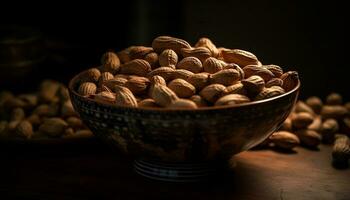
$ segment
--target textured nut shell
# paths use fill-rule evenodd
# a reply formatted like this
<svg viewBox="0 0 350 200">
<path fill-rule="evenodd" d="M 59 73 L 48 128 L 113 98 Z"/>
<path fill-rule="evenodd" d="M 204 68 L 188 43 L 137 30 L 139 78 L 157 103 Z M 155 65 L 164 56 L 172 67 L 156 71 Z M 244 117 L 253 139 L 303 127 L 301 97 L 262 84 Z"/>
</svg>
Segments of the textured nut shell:
<svg viewBox="0 0 350 200">
<path fill-rule="evenodd" d="M 269 65 L 265 65 L 261 66 L 267 69 L 273 73 L 275 77 L 279 78 L 280 77 L 282 76 L 283 72 L 283 70 L 280 66 L 271 64 Z"/>
<path fill-rule="evenodd" d="M 278 78 L 272 78 L 272 79 L 268 81 L 265 85 L 265 87 L 270 88 L 268 87 L 277 86 L 282 87 L 283 83 L 282 79 Z"/>
<path fill-rule="evenodd" d="M 144 77 L 132 77 L 134 78 L 130 78 L 125 84 L 125 88 L 126 86 L 132 93 L 137 95 L 142 94 L 144 94 L 147 90 L 150 83 L 149 79 Z"/>
<path fill-rule="evenodd" d="M 207 58 L 211 57 L 211 53 L 210 50 L 204 47 L 196 47 L 194 48 L 185 48 L 181 49 L 181 55 L 184 57 L 195 57 L 199 59 L 203 64 L 204 62 Z"/>
<path fill-rule="evenodd" d="M 154 69 L 158 67 L 159 65 L 159 57 L 157 53 L 153 52 L 148 54 L 143 58 L 147 61 L 148 61 L 151 66 L 152 69 Z"/>
<path fill-rule="evenodd" d="M 137 107 L 137 101 L 135 97 L 131 91 L 127 88 L 122 86 L 115 86 L 116 97 L 115 104 L 120 106 L 124 106 Z"/>
<path fill-rule="evenodd" d="M 203 37 L 202 39 L 201 37 L 195 45 L 195 47 L 206 47 L 210 51 L 212 56 L 214 57 L 218 57 L 219 55 L 219 51 L 212 41 L 208 38 Z"/>
<path fill-rule="evenodd" d="M 203 68 L 202 63 L 198 58 L 194 57 L 185 57 L 187 58 L 183 58 L 180 62 L 179 61 L 176 67 L 178 69 L 184 69 L 190 71 L 194 73 L 198 73 L 203 71 Z"/>
<path fill-rule="evenodd" d="M 215 102 L 215 106 L 231 105 L 243 103 L 250 102 L 250 99 L 246 96 L 238 94 L 230 94 L 225 96 L 224 96 L 220 98 Z"/>
<path fill-rule="evenodd" d="M 300 139 L 301 143 L 305 144 L 307 146 L 312 147 L 316 147 L 320 144 L 321 140 L 321 135 L 320 135 L 316 132 L 312 130 L 303 129 L 295 132 L 299 139 Z"/>
<path fill-rule="evenodd" d="M 102 71 L 107 72 L 115 73 L 118 72 L 120 65 L 120 61 L 118 55 L 113 52 L 107 52 L 103 54 L 101 60 L 102 68 L 101 66 Z"/>
<path fill-rule="evenodd" d="M 173 103 L 168 106 L 168 108 L 173 109 L 196 109 L 197 107 L 197 106 L 193 101 L 186 99 L 178 99 L 173 102 Z"/>
<path fill-rule="evenodd" d="M 141 59 L 136 59 L 126 63 L 121 66 L 120 73 L 124 74 L 128 74 L 133 75 L 142 76 L 146 77 L 149 72 L 151 71 L 151 67 L 149 63 L 145 60 Z"/>
<path fill-rule="evenodd" d="M 267 82 L 273 78 L 275 77 L 273 73 L 267 69 L 263 67 L 256 65 L 248 65 L 244 67 L 243 70 L 245 74 L 245 78 L 249 78 L 250 76 L 257 75 L 264 79 L 265 82 Z"/>
<path fill-rule="evenodd" d="M 104 91 L 99 93 L 95 95 L 94 96 L 94 100 L 98 102 L 105 103 L 111 103 L 115 102 L 115 94 L 110 92 Z"/>
<path fill-rule="evenodd" d="M 210 79 L 209 78 L 209 74 L 205 73 L 197 73 L 199 74 L 194 74 L 187 79 L 187 83 L 188 82 L 193 85 L 196 89 L 198 91 L 199 91 L 209 84 Z"/>
<path fill-rule="evenodd" d="M 85 73 L 84 72 L 80 78 L 81 80 L 81 82 L 92 82 L 97 83 L 97 82 L 99 79 L 101 75 L 101 74 L 100 70 L 96 68 L 92 68 L 88 69 Z"/>
<path fill-rule="evenodd" d="M 66 120 L 66 121 L 70 128 L 71 127 L 75 129 L 78 129 L 84 127 L 83 123 L 81 119 L 77 117 L 68 117 Z"/>
<path fill-rule="evenodd" d="M 226 88 L 224 85 L 218 84 L 210 84 L 201 90 L 199 94 L 207 101 L 213 103 L 217 101 L 225 92 Z"/>
<path fill-rule="evenodd" d="M 238 71 L 234 69 L 227 69 L 216 72 L 216 73 L 211 75 L 210 78 L 210 83 L 216 83 L 221 84 L 227 86 L 231 85 L 235 83 L 240 80 L 240 75 Z"/>
<path fill-rule="evenodd" d="M 103 83 L 103 85 L 107 87 L 111 90 L 114 91 L 114 87 L 117 85 L 120 86 L 124 86 L 128 80 L 124 78 L 118 77 L 116 78 L 115 78 L 108 80 Z"/>
<path fill-rule="evenodd" d="M 209 57 L 211 58 L 206 59 L 203 64 L 203 67 L 204 71 L 212 74 L 222 70 L 223 68 L 223 63 L 219 60 L 213 57 Z"/>
<path fill-rule="evenodd" d="M 293 89 L 297 86 L 299 80 L 298 73 L 295 71 L 291 71 L 284 73 L 280 78 L 282 79 L 283 83 L 282 88 L 287 92 Z"/>
<path fill-rule="evenodd" d="M 25 113 L 23 109 L 21 108 L 16 108 L 12 110 L 10 114 L 10 121 L 20 121 L 24 119 L 25 117 Z"/>
<path fill-rule="evenodd" d="M 171 50 L 172 49 L 167 49 L 163 51 L 159 56 L 159 62 L 160 66 L 174 66 L 176 65 L 178 61 L 178 57 L 175 51 Z"/>
<path fill-rule="evenodd" d="M 172 80 L 173 78 L 175 69 L 174 69 L 170 67 L 160 67 L 152 71 L 148 74 L 149 79 L 150 78 L 154 76 L 159 76 L 163 77 L 166 81 Z"/>
<path fill-rule="evenodd" d="M 130 60 L 137 59 L 144 59 L 144 57 L 148 54 L 153 52 L 153 48 L 152 47 L 138 46 L 132 46 L 129 50 L 129 56 Z"/>
<path fill-rule="evenodd" d="M 117 52 L 117 54 L 119 58 L 122 63 L 126 63 L 130 61 L 131 60 L 130 55 L 130 53 L 131 49 L 135 47 L 136 46 L 131 46 L 127 48 L 122 50 L 123 51 Z"/>
<path fill-rule="evenodd" d="M 191 45 L 184 40 L 168 36 L 160 36 L 156 38 L 155 38 L 152 43 L 152 46 L 155 52 L 160 53 L 164 51 L 166 49 L 170 49 L 174 50 L 177 54 L 180 54 L 182 48 L 191 48 Z"/>
<path fill-rule="evenodd" d="M 350 141 L 347 135 L 339 134 L 336 137 L 336 138 L 332 151 L 332 155 L 333 161 L 338 162 L 338 163 L 341 162 L 346 166 L 348 165 L 348 161 L 350 158 Z"/>
<path fill-rule="evenodd" d="M 51 118 L 44 120 L 43 124 L 40 125 L 39 130 L 39 131 L 44 133 L 45 134 L 49 136 L 56 137 L 62 135 L 67 127 L 68 127 L 68 125 L 65 121 L 60 118 Z"/>
<path fill-rule="evenodd" d="M 195 73 L 192 72 L 184 69 L 176 69 L 173 73 L 173 77 L 171 78 L 176 79 L 182 79 L 186 80 Z"/>
<path fill-rule="evenodd" d="M 100 77 L 99 82 L 98 80 L 98 85 L 100 86 L 105 82 L 109 80 L 114 79 L 114 75 L 112 73 L 108 72 L 103 72 Z"/>
<path fill-rule="evenodd" d="M 78 89 L 78 93 L 83 96 L 88 96 L 92 94 L 95 94 L 97 89 L 97 87 L 94 83 L 90 82 L 85 82 L 80 85 Z"/>
<path fill-rule="evenodd" d="M 240 75 L 240 78 L 241 80 L 244 79 L 245 75 L 243 70 L 239 65 L 232 63 L 230 63 L 228 64 L 223 61 L 222 62 L 224 67 L 222 68 L 225 69 L 234 69 L 238 71 Z"/>
<path fill-rule="evenodd" d="M 231 49 L 233 50 L 226 49 L 222 49 L 221 53 L 223 58 L 225 62 L 231 63 L 235 63 L 244 68 L 244 66 L 249 65 L 256 65 L 258 64 L 258 60 L 256 56 L 250 52 L 238 49 Z"/>
<path fill-rule="evenodd" d="M 151 96 L 155 101 L 157 104 L 163 107 L 166 107 L 173 103 L 174 101 L 178 99 L 177 95 L 169 88 L 167 86 L 158 84 L 155 84 L 152 91 Z"/>
<path fill-rule="evenodd" d="M 238 82 L 233 85 L 226 87 L 225 94 L 238 94 L 247 95 L 247 92 L 244 87 L 242 83 L 240 82 Z"/>
<path fill-rule="evenodd" d="M 290 131 L 288 132 L 292 131 L 292 124 L 291 119 L 289 116 L 282 124 L 282 125 L 279 129 L 279 130 L 284 131 Z"/>
<path fill-rule="evenodd" d="M 311 107 L 310 107 L 302 101 L 300 99 L 295 105 L 294 111 L 297 113 L 302 112 L 306 112 L 312 114 L 310 115 L 315 115 L 315 114 Z"/>
<path fill-rule="evenodd" d="M 269 88 L 264 88 L 255 98 L 255 100 L 260 100 L 269 98 L 277 96 L 285 93 L 284 89 L 278 86 L 273 86 Z"/>
<path fill-rule="evenodd" d="M 190 97 L 196 93 L 196 89 L 193 85 L 182 79 L 175 79 L 169 83 L 168 86 L 171 90 L 175 92 L 178 97 L 182 98 L 186 98 Z"/>
<path fill-rule="evenodd" d="M 322 100 L 318 97 L 314 96 L 307 98 L 305 102 L 308 106 L 312 108 L 315 113 L 319 114 L 321 111 L 323 104 Z"/>
<path fill-rule="evenodd" d="M 279 131 L 274 133 L 269 137 L 269 138 L 271 142 L 272 142 L 278 147 L 285 149 L 291 149 L 300 144 L 300 140 L 299 139 L 295 134 L 285 131 Z"/>
<path fill-rule="evenodd" d="M 247 90 L 247 92 L 253 96 L 254 96 L 259 93 L 264 89 L 265 85 L 265 83 L 263 79 L 259 76 L 254 75 L 250 77 L 241 81 L 241 82 L 246 90 Z"/>
<path fill-rule="evenodd" d="M 321 111 L 321 115 L 323 119 L 333 118 L 337 119 L 341 119 L 345 116 L 347 115 L 348 111 L 344 106 L 334 105 L 326 105 L 324 106 L 323 106 Z"/>
<path fill-rule="evenodd" d="M 343 100 L 342 96 L 338 93 L 333 93 L 329 94 L 326 98 L 326 104 L 329 105 L 341 105 L 343 104 Z"/>
<path fill-rule="evenodd" d="M 307 129 L 317 131 L 315 132 L 319 132 L 321 131 L 322 121 L 321 117 L 320 116 L 316 116 L 313 121 L 307 128 Z"/>
</svg>

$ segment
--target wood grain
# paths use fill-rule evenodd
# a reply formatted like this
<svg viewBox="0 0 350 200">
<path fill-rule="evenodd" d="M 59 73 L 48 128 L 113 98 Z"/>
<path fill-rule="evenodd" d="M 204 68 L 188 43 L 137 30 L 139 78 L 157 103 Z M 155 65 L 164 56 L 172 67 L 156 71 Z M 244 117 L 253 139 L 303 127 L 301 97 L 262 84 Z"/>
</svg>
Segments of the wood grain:
<svg viewBox="0 0 350 200">
<path fill-rule="evenodd" d="M 76 146 L 72 145 L 68 146 L 59 145 L 45 146 L 17 146 L 1 145 L 0 154 L 2 161 L 0 167 L 0 199 L 11 199 L 15 198 L 28 199 L 142 199 L 249 199 L 281 199 L 286 200 L 290 199 L 307 200 L 315 199 L 340 200 L 350 199 L 350 169 L 340 170 L 334 169 L 331 165 L 331 146 L 321 146 L 318 151 L 298 147 L 295 152 L 286 153 L 276 152 L 269 150 L 255 150 L 241 153 L 236 158 L 236 165 L 233 169 L 205 182 L 186 184 L 179 184 L 159 182 L 143 178 L 133 172 L 131 160 L 125 158 L 117 153 L 113 153 L 103 144 L 97 142 Z"/>
</svg>

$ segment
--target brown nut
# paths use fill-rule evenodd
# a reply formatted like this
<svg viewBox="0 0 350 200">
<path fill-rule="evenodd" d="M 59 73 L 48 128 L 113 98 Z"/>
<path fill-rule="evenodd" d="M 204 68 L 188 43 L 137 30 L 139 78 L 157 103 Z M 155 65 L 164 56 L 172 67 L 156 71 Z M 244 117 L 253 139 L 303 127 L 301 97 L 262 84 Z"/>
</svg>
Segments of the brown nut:
<svg viewBox="0 0 350 200">
<path fill-rule="evenodd" d="M 199 95 L 194 95 L 190 97 L 190 100 L 194 102 L 197 106 L 198 107 L 204 107 L 208 106 L 208 103 Z"/>
<path fill-rule="evenodd" d="M 178 97 L 183 98 L 188 98 L 195 94 L 196 93 L 196 89 L 193 85 L 182 79 L 175 79 L 169 83 L 168 86 L 171 90 L 175 92 Z"/>
<path fill-rule="evenodd" d="M 173 103 L 168 106 L 168 108 L 173 109 L 196 109 L 197 107 L 197 106 L 193 101 L 186 99 L 178 99 L 173 102 Z"/>
<path fill-rule="evenodd" d="M 243 68 L 243 69 L 245 76 L 245 78 L 248 78 L 254 75 L 257 75 L 264 79 L 265 82 L 267 82 L 271 80 L 271 79 L 275 77 L 273 73 L 267 69 L 261 66 L 255 65 L 248 65 Z"/>
<path fill-rule="evenodd" d="M 319 114 L 321 111 L 323 105 L 322 101 L 319 97 L 313 96 L 308 98 L 307 98 L 305 102 L 308 106 L 312 108 L 315 113 Z"/>
<path fill-rule="evenodd" d="M 153 52 L 153 48 L 152 47 L 138 46 L 132 46 L 129 50 L 129 54 L 130 60 L 137 59 L 144 59 L 146 55 Z"/>
<path fill-rule="evenodd" d="M 138 102 L 138 107 L 147 107 L 154 108 L 158 108 L 160 107 L 153 99 L 147 98 L 149 99 L 140 100 L 142 101 Z"/>
<path fill-rule="evenodd" d="M 304 112 L 298 112 L 300 113 L 296 113 L 294 117 L 293 116 L 292 121 L 293 127 L 294 127 L 298 129 L 302 129 L 307 127 L 312 123 L 314 119 L 312 115 L 310 113 Z"/>
<path fill-rule="evenodd" d="M 185 57 L 177 64 L 176 68 L 179 69 L 184 69 L 190 71 L 194 73 L 198 73 L 203 71 L 203 68 L 202 63 L 198 58 L 194 57 Z"/>
<path fill-rule="evenodd" d="M 295 110 L 293 110 L 297 113 L 302 112 L 306 112 L 314 116 L 315 116 L 315 112 L 313 111 L 314 110 L 302 101 L 300 100 L 296 103 L 295 108 Z"/>
<path fill-rule="evenodd" d="M 234 69 L 224 69 L 226 70 L 222 70 L 215 73 L 210 76 L 210 82 L 212 83 L 216 83 L 221 84 L 227 86 L 234 84 L 238 81 L 240 80 L 240 75 L 238 71 Z"/>
<path fill-rule="evenodd" d="M 202 89 L 199 94 L 201 94 L 199 95 L 205 99 L 205 100 L 209 102 L 214 103 L 223 95 L 224 95 L 226 88 L 224 85 L 218 84 L 210 84 Z"/>
<path fill-rule="evenodd" d="M 238 65 L 234 63 L 230 63 L 228 64 L 223 61 L 222 62 L 224 67 L 222 68 L 225 69 L 234 69 L 238 71 L 240 75 L 240 80 L 244 79 L 245 75 L 244 70 Z"/>
<path fill-rule="evenodd" d="M 126 82 L 124 86 L 128 88 L 133 94 L 137 95 L 146 93 L 147 90 L 150 83 L 149 79 L 144 77 L 132 77 Z"/>
<path fill-rule="evenodd" d="M 43 124 L 40 125 L 39 130 L 40 131 L 49 136 L 54 137 L 61 136 L 64 132 L 68 125 L 65 121 L 60 118 L 49 118 L 44 120 Z"/>
<path fill-rule="evenodd" d="M 159 62 L 160 66 L 176 66 L 176 65 L 178 61 L 178 57 L 175 51 L 171 50 L 172 49 L 167 49 L 163 51 L 159 56 Z"/>
<path fill-rule="evenodd" d="M 159 57 L 157 53 L 153 52 L 148 54 L 143 58 L 147 61 L 148 61 L 151 66 L 152 69 L 154 69 L 158 67 L 159 65 Z"/>
<path fill-rule="evenodd" d="M 113 52 L 107 52 L 102 56 L 101 60 L 101 64 L 102 64 L 101 68 L 103 72 L 109 72 L 114 74 L 115 73 L 119 71 L 120 65 L 120 61 L 118 55 Z"/>
<path fill-rule="evenodd" d="M 341 119 L 345 117 L 347 115 L 348 111 L 344 106 L 336 105 L 326 105 L 322 107 L 321 114 L 322 118 L 325 119 L 332 118 L 337 119 Z"/>
<path fill-rule="evenodd" d="M 283 83 L 282 79 L 278 78 L 272 78 L 272 79 L 268 81 L 265 85 L 266 89 L 267 88 L 274 86 L 277 86 L 282 87 Z"/>
<path fill-rule="evenodd" d="M 226 88 L 225 94 L 241 94 L 246 96 L 247 94 L 247 92 L 244 87 L 242 83 L 240 81 L 236 83 L 227 87 Z"/>
<path fill-rule="evenodd" d="M 108 72 L 103 72 L 100 77 L 99 82 L 98 80 L 98 85 L 101 86 L 107 81 L 113 79 L 114 79 L 114 75 L 112 73 Z"/>
<path fill-rule="evenodd" d="M 176 69 L 173 73 L 173 77 L 171 78 L 176 79 L 182 79 L 186 80 L 195 73 L 192 72 L 184 69 Z"/>
<path fill-rule="evenodd" d="M 189 77 L 188 76 L 187 82 L 188 82 L 194 86 L 195 86 L 196 90 L 199 91 L 203 89 L 203 88 L 209 84 L 209 74 L 205 73 L 197 73 L 199 74 L 194 74 Z"/>
<path fill-rule="evenodd" d="M 204 62 L 207 58 L 211 57 L 211 53 L 210 50 L 204 47 L 196 47 L 194 48 L 182 48 L 181 51 L 181 55 L 184 57 L 195 57 L 199 59 L 203 64 L 204 67 Z"/>
<path fill-rule="evenodd" d="M 274 75 L 274 77 L 278 78 L 282 76 L 283 72 L 283 70 L 280 66 L 271 64 L 269 65 L 263 65 L 262 67 L 266 68 L 267 69 L 273 73 Z"/>
<path fill-rule="evenodd" d="M 333 93 L 329 94 L 326 98 L 326 104 L 329 105 L 341 105 L 343 104 L 343 100 L 342 96 L 338 93 Z"/>
<path fill-rule="evenodd" d="M 281 95 L 285 93 L 284 89 L 278 86 L 273 86 L 269 88 L 264 88 L 255 98 L 255 100 L 260 100 L 269 98 Z"/>
<path fill-rule="evenodd" d="M 282 88 L 287 92 L 295 88 L 297 85 L 299 81 L 298 73 L 295 71 L 291 71 L 284 73 L 280 78 L 282 79 L 283 83 Z"/>
<path fill-rule="evenodd" d="M 169 88 L 165 85 L 157 84 L 155 84 L 152 91 L 151 96 L 155 101 L 157 104 L 163 107 L 166 107 L 175 102 L 178 98 L 176 94 Z"/>
<path fill-rule="evenodd" d="M 114 93 L 106 91 L 102 91 L 104 92 L 96 93 L 98 94 L 94 95 L 94 99 L 96 102 L 105 103 L 114 103 L 116 98 Z"/>
<path fill-rule="evenodd" d="M 145 60 L 141 59 L 136 59 L 126 63 L 121 66 L 120 73 L 125 74 L 141 76 L 146 77 L 149 72 L 151 71 L 151 67 L 149 63 Z"/>
<path fill-rule="evenodd" d="M 220 98 L 215 102 L 215 106 L 234 105 L 235 104 L 245 103 L 250 102 L 250 99 L 246 96 L 238 94 L 230 94 L 225 96 L 224 96 Z"/>
<path fill-rule="evenodd" d="M 32 137 L 33 133 L 33 128 L 31 123 L 25 120 L 23 121 L 22 121 L 16 126 L 15 131 L 16 136 L 21 137 L 28 139 L 30 139 Z"/>
<path fill-rule="evenodd" d="M 25 117 L 25 113 L 23 109 L 21 108 L 16 108 L 12 110 L 10 114 L 10 121 L 20 121 L 24 119 Z"/>
<path fill-rule="evenodd" d="M 219 60 L 213 57 L 210 57 L 204 61 L 203 66 L 204 71 L 212 74 L 220 71 L 223 69 L 223 63 Z"/>
<path fill-rule="evenodd" d="M 269 137 L 269 138 L 271 142 L 273 142 L 277 147 L 285 149 L 291 149 L 300 144 L 300 141 L 298 137 L 294 134 L 287 131 L 279 131 L 274 133 Z"/>
<path fill-rule="evenodd" d="M 90 82 L 85 82 L 80 85 L 78 89 L 78 93 L 83 96 L 88 96 L 96 93 L 97 87 L 94 83 Z"/>
<path fill-rule="evenodd" d="M 136 99 L 132 92 L 127 88 L 122 86 L 115 86 L 115 91 L 116 95 L 115 104 L 119 106 L 126 106 L 133 107 L 137 107 L 138 104 Z"/>
<path fill-rule="evenodd" d="M 218 50 L 212 41 L 208 38 L 202 37 L 204 38 L 200 38 L 198 42 L 195 45 L 195 47 L 206 47 L 210 51 L 212 56 L 214 57 L 218 57 L 219 56 L 219 52 Z"/>
<path fill-rule="evenodd" d="M 338 134 L 336 137 L 332 151 L 332 155 L 333 163 L 336 167 L 342 167 L 340 168 L 347 167 L 348 167 L 348 162 L 350 158 L 350 141 L 348 137 L 348 136 L 342 134 Z"/>
<path fill-rule="evenodd" d="M 258 94 L 264 89 L 265 85 L 265 83 L 263 79 L 259 76 L 253 75 L 248 78 L 241 81 L 245 89 L 251 96 L 254 96 Z"/>
<path fill-rule="evenodd" d="M 163 77 L 166 81 L 172 80 L 173 78 L 175 69 L 174 69 L 170 67 L 160 67 L 152 71 L 148 74 L 148 78 L 150 78 L 154 76 L 159 76 Z"/>
<path fill-rule="evenodd" d="M 309 147 L 315 148 L 316 147 L 320 144 L 321 140 L 321 135 L 316 132 L 312 130 L 303 129 L 295 132 L 295 133 L 298 137 L 300 139 L 301 143 Z"/>
<path fill-rule="evenodd" d="M 191 45 L 184 40 L 168 36 L 160 36 L 156 38 L 155 38 L 152 43 L 152 46 L 155 52 L 160 53 L 164 51 L 166 49 L 170 49 L 174 50 L 177 54 L 180 54 L 182 48 L 191 48 Z"/>
<path fill-rule="evenodd" d="M 332 119 L 328 119 L 324 121 L 321 126 L 322 140 L 324 143 L 328 143 L 329 144 L 334 142 L 334 137 L 337 132 L 338 132 L 339 128 L 338 122 L 336 120 Z"/>
<path fill-rule="evenodd" d="M 243 68 L 248 65 L 256 65 L 258 64 L 258 60 L 256 56 L 250 52 L 238 49 L 231 49 L 233 50 L 227 49 L 223 49 L 221 52 L 223 58 L 225 62 L 238 64 L 239 66 Z"/>
</svg>

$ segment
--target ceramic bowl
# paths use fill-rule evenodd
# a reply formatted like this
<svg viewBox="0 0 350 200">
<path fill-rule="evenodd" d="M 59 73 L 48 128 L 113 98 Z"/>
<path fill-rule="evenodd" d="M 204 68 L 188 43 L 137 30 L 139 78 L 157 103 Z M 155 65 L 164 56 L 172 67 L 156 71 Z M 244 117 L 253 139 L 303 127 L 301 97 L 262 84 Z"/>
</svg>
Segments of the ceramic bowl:
<svg viewBox="0 0 350 200">
<path fill-rule="evenodd" d="M 292 90 L 282 95 L 268 99 L 243 104 L 218 107 L 211 107 L 201 108 L 194 110 L 171 110 L 167 109 L 122 107 L 110 104 L 105 104 L 99 103 L 79 95 L 76 91 L 78 80 L 83 72 L 73 78 L 69 84 L 69 89 L 72 102 L 74 107 L 81 117 L 84 122 L 93 132 L 98 137 L 121 150 L 121 151 L 134 158 L 154 160 L 168 162 L 177 162 L 188 161 L 192 162 L 207 161 L 219 159 L 227 159 L 240 152 L 250 149 L 263 141 L 278 128 L 287 117 L 291 111 L 297 99 L 300 85 L 300 83 Z"/>
</svg>

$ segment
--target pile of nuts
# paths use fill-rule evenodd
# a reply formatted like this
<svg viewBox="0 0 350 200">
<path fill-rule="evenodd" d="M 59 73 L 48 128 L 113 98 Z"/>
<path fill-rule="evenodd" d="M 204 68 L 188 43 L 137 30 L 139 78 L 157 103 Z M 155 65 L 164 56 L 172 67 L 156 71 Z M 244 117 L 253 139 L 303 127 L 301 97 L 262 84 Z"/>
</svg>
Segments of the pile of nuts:
<svg viewBox="0 0 350 200">
<path fill-rule="evenodd" d="M 272 136 L 261 145 L 274 146 L 284 149 L 291 149 L 299 144 L 311 148 L 316 148 L 320 143 L 329 144 L 333 144 L 333 150 L 332 154 L 333 160 L 333 164 L 338 167 L 344 167 L 348 166 L 348 161 L 350 158 L 350 102 L 343 104 L 343 99 L 341 95 L 337 93 L 331 93 L 326 98 L 324 103 L 319 97 L 313 96 L 308 98 L 304 101 L 298 101 L 294 108 L 293 112 L 288 117 L 280 128 L 280 130 L 271 135 Z"/>
<path fill-rule="evenodd" d="M 30 139 L 63 138 L 71 138 L 92 137 L 92 132 L 85 127 L 77 114 L 74 110 L 70 100 L 67 88 L 61 83 L 51 80 L 45 80 L 40 85 L 39 90 L 35 93 L 15 95 L 8 91 L 4 91 L 0 92 L 0 139 L 9 139 L 13 138 Z"/>
<path fill-rule="evenodd" d="M 253 53 L 238 49 L 217 48 L 209 38 L 200 38 L 194 47 L 184 40 L 167 36 L 159 36 L 153 40 L 152 47 L 140 46 L 131 46 L 117 53 L 108 52 L 103 55 L 101 61 L 101 66 L 89 69 L 81 75 L 76 91 L 81 95 L 99 102 L 112 104 L 120 106 L 141 107 L 160 107 L 174 109 L 195 109 L 199 107 L 233 105 L 269 98 L 283 94 L 295 88 L 299 81 L 297 72 L 291 71 L 284 73 L 281 67 L 274 65 L 263 65 Z"/>
</svg>

